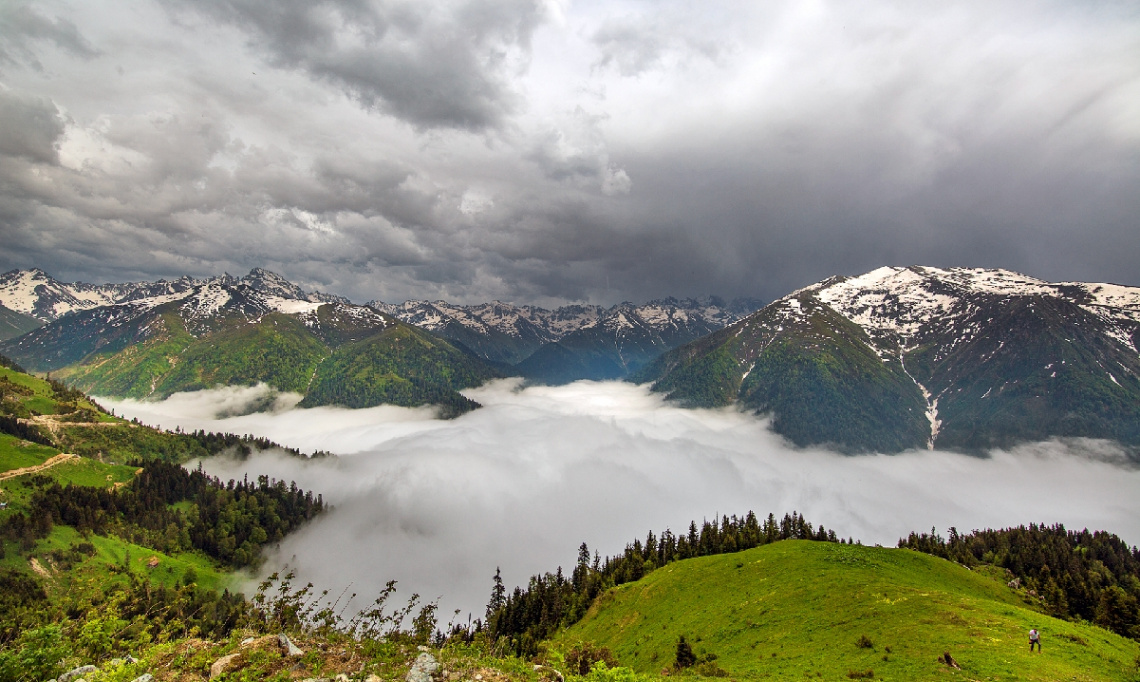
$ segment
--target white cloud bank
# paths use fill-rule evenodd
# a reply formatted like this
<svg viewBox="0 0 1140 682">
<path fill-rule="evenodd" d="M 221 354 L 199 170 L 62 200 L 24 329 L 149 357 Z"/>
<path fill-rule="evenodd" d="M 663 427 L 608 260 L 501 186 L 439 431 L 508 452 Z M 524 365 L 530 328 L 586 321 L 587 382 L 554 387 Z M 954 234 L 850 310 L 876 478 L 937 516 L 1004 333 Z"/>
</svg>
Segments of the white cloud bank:
<svg viewBox="0 0 1140 682">
<path fill-rule="evenodd" d="M 241 462 L 221 458 L 205 462 L 206 470 L 224 478 L 265 473 L 322 493 L 335 509 L 291 536 L 270 554 L 267 571 L 289 563 L 301 578 L 338 592 L 346 586 L 370 600 L 390 578 L 399 581 L 401 592 L 440 600 L 442 615 L 457 608 L 481 616 L 497 565 L 509 586 L 524 584 L 531 574 L 573 564 L 579 542 L 610 555 L 649 530 L 684 529 L 690 520 L 721 514 L 802 512 L 811 521 L 870 544 L 892 545 L 910 531 L 985 528 L 1036 522 L 1112 531 L 1132 544 L 1140 540 L 1140 470 L 1111 463 L 1120 453 L 1104 442 L 1042 443 L 994 453 L 986 459 L 939 451 L 853 457 L 791 448 L 768 430 L 766 422 L 732 410 L 687 410 L 669 406 L 642 387 L 621 383 L 579 382 L 568 386 L 520 388 L 508 379 L 466 392 L 486 407 L 452 421 L 433 420 L 431 409 L 292 409 L 289 397 L 278 399 L 278 411 L 218 419 L 214 414 L 240 412 L 239 405 L 264 396 L 264 389 L 226 389 L 174 396 L 161 403 L 103 400 L 121 414 L 154 424 L 257 434 L 306 451 L 324 449 L 343 455 L 333 460 L 304 461 L 268 452 Z"/>
</svg>

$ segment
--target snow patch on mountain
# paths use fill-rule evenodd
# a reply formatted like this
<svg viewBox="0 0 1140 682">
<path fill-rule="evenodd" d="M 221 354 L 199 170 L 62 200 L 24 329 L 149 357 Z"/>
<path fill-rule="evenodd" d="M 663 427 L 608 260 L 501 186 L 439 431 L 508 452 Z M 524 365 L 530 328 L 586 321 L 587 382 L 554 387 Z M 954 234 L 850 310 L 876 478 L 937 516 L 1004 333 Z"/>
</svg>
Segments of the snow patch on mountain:
<svg viewBox="0 0 1140 682">
<path fill-rule="evenodd" d="M 122 304 L 139 309 L 148 310 L 168 303 L 185 299 L 193 295 L 195 291 L 192 289 L 189 290 L 157 295 L 127 301 Z"/>
<path fill-rule="evenodd" d="M 285 314 L 298 315 L 305 313 L 315 312 L 324 303 L 309 300 L 285 298 L 271 295 L 264 298 L 266 304 L 272 309 Z"/>
<path fill-rule="evenodd" d="M 181 307 L 189 319 L 202 319 L 215 315 L 232 297 L 230 291 L 220 283 L 211 282 L 200 289 L 187 299 Z"/>
<path fill-rule="evenodd" d="M 350 303 L 342 297 L 318 292 L 308 293 L 281 275 L 256 267 L 246 277 L 238 278 L 227 274 L 205 279 L 183 277 L 173 281 L 122 283 L 98 285 L 60 282 L 38 269 L 12 271 L 0 276 L 0 305 L 49 322 L 70 313 L 102 307 L 125 306 L 124 311 L 143 312 L 171 302 L 184 301 L 180 307 L 187 319 L 205 320 L 230 307 L 237 306 L 243 313 L 257 317 L 269 311 L 298 315 L 314 311 L 325 303 Z"/>
<path fill-rule="evenodd" d="M 962 313 L 960 298 L 939 291 L 935 284 L 944 280 L 907 268 L 883 267 L 858 277 L 848 278 L 816 291 L 816 297 L 864 329 L 894 332 L 904 338 L 913 337 L 924 326 L 937 319 L 945 319 Z"/>
<path fill-rule="evenodd" d="M 58 282 L 39 269 L 9 271 L 0 277 L 0 304 L 10 309 L 45 320 L 51 320 L 70 312 L 114 303 L 113 295 L 108 286 L 99 287 L 80 283 L 71 284 Z"/>
<path fill-rule="evenodd" d="M 905 344 L 933 327 L 957 327 L 958 337 L 946 350 L 977 337 L 984 325 L 977 321 L 966 323 L 978 310 L 978 297 L 1011 299 L 1024 298 L 1039 297 L 1062 299 L 1075 303 L 1104 322 L 1104 333 L 1115 341 L 1135 350 L 1132 339 L 1140 322 L 1140 288 L 1110 284 L 1082 283 L 1051 283 L 1009 271 L 972 268 L 938 268 L 913 266 L 909 267 L 883 267 L 856 277 L 834 277 L 780 299 L 789 303 L 805 293 L 810 293 L 876 338 L 885 333 L 897 335 L 899 344 Z M 1076 291 L 1084 291 L 1088 296 L 1080 296 Z"/>
<path fill-rule="evenodd" d="M 434 331 L 440 331 L 450 324 L 457 323 L 481 334 L 496 332 L 512 337 L 535 336 L 543 342 L 557 341 L 574 332 L 595 328 L 621 332 L 643 327 L 658 332 L 672 328 L 682 328 L 696 324 L 706 324 L 719 328 L 735 322 L 759 307 L 743 301 L 725 304 L 717 300 L 664 299 L 640 305 L 624 303 L 607 308 L 598 305 L 574 304 L 550 310 L 532 306 L 521 306 L 497 301 L 490 303 L 464 306 L 440 301 L 431 302 L 410 300 L 400 304 L 371 301 L 367 305 L 409 323 Z"/>
<path fill-rule="evenodd" d="M 1132 309 L 1140 312 L 1140 287 L 1130 287 L 1105 283 L 1064 283 L 1068 286 L 1076 286 L 1085 290 L 1093 300 L 1095 305 Z"/>
</svg>

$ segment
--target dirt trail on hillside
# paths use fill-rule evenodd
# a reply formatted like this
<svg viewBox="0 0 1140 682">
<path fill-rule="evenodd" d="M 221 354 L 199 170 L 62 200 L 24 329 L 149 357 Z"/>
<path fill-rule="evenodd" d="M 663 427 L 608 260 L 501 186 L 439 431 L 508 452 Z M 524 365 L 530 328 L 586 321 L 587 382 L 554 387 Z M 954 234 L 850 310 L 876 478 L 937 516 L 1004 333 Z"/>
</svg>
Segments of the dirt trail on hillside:
<svg viewBox="0 0 1140 682">
<path fill-rule="evenodd" d="M 132 423 L 112 422 L 76 422 L 64 421 L 60 418 L 68 415 L 37 415 L 27 419 L 18 420 L 26 424 L 46 426 L 54 435 L 59 428 L 67 426 L 86 427 L 114 427 L 127 426 L 133 428 L 138 426 Z"/>
<path fill-rule="evenodd" d="M 79 455 L 63 453 L 53 456 L 41 464 L 37 465 L 9 470 L 0 474 L 0 481 L 7 480 L 18 476 L 40 472 L 61 463 L 75 459 L 79 459 Z"/>
</svg>

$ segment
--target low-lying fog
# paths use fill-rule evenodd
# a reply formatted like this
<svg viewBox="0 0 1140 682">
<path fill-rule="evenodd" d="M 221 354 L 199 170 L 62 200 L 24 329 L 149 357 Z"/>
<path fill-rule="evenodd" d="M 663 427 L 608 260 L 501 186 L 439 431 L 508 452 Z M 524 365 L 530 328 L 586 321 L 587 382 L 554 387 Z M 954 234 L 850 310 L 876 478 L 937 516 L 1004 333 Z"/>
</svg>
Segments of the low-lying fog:
<svg viewBox="0 0 1140 682">
<path fill-rule="evenodd" d="M 265 473 L 323 494 L 334 509 L 289 538 L 268 556 L 267 571 L 289 563 L 302 578 L 338 593 L 347 585 L 369 601 L 390 578 L 399 581 L 400 592 L 439 600 L 444 622 L 455 608 L 481 617 L 498 565 L 509 588 L 538 572 L 572 566 L 581 541 L 605 555 L 619 552 L 627 542 L 665 528 L 682 531 L 690 521 L 722 514 L 802 512 L 811 521 L 870 544 L 892 545 L 910 531 L 984 528 L 1039 522 L 1114 531 L 1132 545 L 1140 541 L 1140 469 L 1113 463 L 1124 459 L 1112 445 L 1096 441 L 1034 444 L 980 458 L 939 451 L 850 457 L 823 451 L 793 449 L 768 430 L 765 421 L 733 410 L 689 410 L 668 406 L 644 387 L 614 382 L 581 382 L 567 386 L 520 388 L 516 381 L 504 380 L 465 393 L 486 407 L 451 421 L 435 420 L 431 409 L 293 409 L 296 398 L 278 398 L 275 412 L 220 418 L 266 397 L 264 388 L 224 389 L 176 395 L 161 403 L 102 400 L 118 413 L 160 427 L 251 433 L 309 452 L 323 448 L 341 457 L 307 461 L 267 451 L 243 461 L 217 457 L 204 463 L 206 470 L 225 479 Z"/>
</svg>

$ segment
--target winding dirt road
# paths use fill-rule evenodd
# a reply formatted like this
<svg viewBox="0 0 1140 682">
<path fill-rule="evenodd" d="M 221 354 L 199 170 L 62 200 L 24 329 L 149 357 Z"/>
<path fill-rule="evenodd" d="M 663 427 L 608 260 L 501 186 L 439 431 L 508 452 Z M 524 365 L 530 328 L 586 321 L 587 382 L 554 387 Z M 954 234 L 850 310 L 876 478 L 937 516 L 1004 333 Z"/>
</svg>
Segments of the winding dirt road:
<svg viewBox="0 0 1140 682">
<path fill-rule="evenodd" d="M 10 470 L 0 473 L 0 481 L 7 480 L 18 476 L 36 473 L 47 469 L 61 463 L 75 459 L 79 459 L 79 455 L 63 453 L 53 456 L 41 464 L 32 466 L 19 468 Z"/>
</svg>

